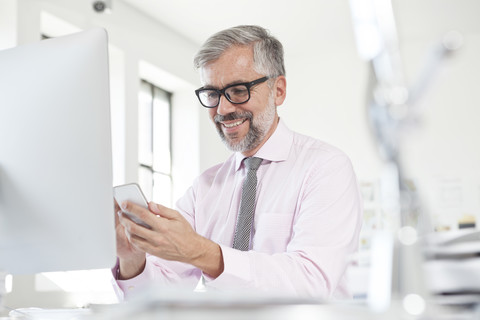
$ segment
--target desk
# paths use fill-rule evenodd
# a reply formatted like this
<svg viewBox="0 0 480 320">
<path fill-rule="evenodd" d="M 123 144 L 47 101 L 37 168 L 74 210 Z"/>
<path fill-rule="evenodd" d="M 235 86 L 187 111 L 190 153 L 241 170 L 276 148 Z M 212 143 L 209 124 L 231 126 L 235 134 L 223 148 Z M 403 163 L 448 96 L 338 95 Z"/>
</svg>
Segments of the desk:
<svg viewBox="0 0 480 320">
<path fill-rule="evenodd" d="M 431 314 L 420 317 L 413 317 L 402 312 L 401 304 L 393 301 L 391 309 L 386 312 L 377 314 L 371 312 L 361 303 L 316 304 L 282 305 L 261 305 L 199 306 L 166 305 L 162 303 L 155 303 L 151 301 L 138 304 L 122 304 L 99 307 L 94 305 L 91 309 L 44 310 L 40 309 L 35 310 L 21 309 L 17 315 L 12 314 L 11 318 L 0 318 L 0 320 L 6 319 L 11 320 L 98 320 L 149 320 L 154 319 L 177 320 L 189 319 L 202 320 L 249 320 L 253 319 L 264 320 L 382 320 L 394 320 L 431 319 L 438 320 L 457 319 L 470 320 L 479 319 L 480 311 L 466 312 L 448 312 L 448 310 L 430 310 Z"/>
</svg>

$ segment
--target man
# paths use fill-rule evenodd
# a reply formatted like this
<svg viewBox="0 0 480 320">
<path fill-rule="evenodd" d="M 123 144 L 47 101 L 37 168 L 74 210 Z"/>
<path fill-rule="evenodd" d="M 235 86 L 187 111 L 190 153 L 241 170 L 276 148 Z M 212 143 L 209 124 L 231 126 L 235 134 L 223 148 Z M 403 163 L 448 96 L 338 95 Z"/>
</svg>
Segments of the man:
<svg viewBox="0 0 480 320">
<path fill-rule="evenodd" d="M 361 221 L 361 202 L 353 169 L 347 156 L 336 148 L 315 139 L 290 131 L 277 114 L 277 108 L 287 96 L 282 44 L 263 28 L 255 26 L 239 26 L 219 32 L 206 41 L 195 58 L 195 64 L 200 73 L 203 87 L 195 91 L 201 103 L 206 108 L 222 139 L 234 154 L 223 163 L 208 169 L 197 178 L 190 189 L 177 203 L 177 211 L 154 203 L 149 203 L 149 211 L 129 203 L 122 204 L 122 209 L 138 216 L 150 225 L 151 229 L 137 225 L 120 213 L 117 222 L 118 264 L 116 268 L 117 283 L 126 294 L 134 293 L 142 284 L 156 282 L 194 287 L 203 275 L 206 288 L 225 290 L 245 289 L 323 298 L 344 298 L 349 296 L 345 275 L 348 256 L 356 251 Z M 253 184 L 253 205 L 243 205 L 242 184 L 249 174 L 244 158 L 258 157 L 257 182 Z M 253 218 L 242 212 L 254 209 Z M 240 221 L 245 222 L 242 229 Z"/>
</svg>

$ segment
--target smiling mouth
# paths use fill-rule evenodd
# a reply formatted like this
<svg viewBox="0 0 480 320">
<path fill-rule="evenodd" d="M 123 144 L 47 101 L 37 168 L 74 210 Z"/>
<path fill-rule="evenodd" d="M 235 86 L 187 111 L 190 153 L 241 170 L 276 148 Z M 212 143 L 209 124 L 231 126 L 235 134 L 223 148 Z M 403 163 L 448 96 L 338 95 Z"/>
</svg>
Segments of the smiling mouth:
<svg viewBox="0 0 480 320">
<path fill-rule="evenodd" d="M 238 126 L 242 124 L 249 119 L 245 118 L 244 119 L 240 119 L 240 120 L 228 123 L 222 122 L 221 121 L 222 126 L 224 126 L 226 128 L 232 128 Z"/>
</svg>

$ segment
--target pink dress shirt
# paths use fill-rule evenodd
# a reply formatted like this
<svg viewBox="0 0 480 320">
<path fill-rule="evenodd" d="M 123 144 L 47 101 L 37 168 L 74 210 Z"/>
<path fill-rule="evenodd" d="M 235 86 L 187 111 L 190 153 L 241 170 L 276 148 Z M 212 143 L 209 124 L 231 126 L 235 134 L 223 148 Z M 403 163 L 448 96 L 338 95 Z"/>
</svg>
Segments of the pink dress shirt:
<svg viewBox="0 0 480 320">
<path fill-rule="evenodd" d="M 264 159 L 258 170 L 257 200 L 251 240 L 251 250 L 245 253 L 232 248 L 234 231 L 240 203 L 242 183 L 246 173 L 242 154 L 236 153 L 223 163 L 210 168 L 200 175 L 186 193 L 177 203 L 177 208 L 199 234 L 220 244 L 224 260 L 224 272 L 215 279 L 204 276 L 205 288 L 224 290 L 242 289 L 289 294 L 299 297 L 316 297 L 324 299 L 350 298 L 345 274 L 349 256 L 357 250 L 362 218 L 362 203 L 355 175 L 350 161 L 346 155 L 338 149 L 318 140 L 290 131 L 281 120 L 276 130 L 255 156 Z M 143 284 L 155 281 L 167 284 L 177 284 L 194 288 L 202 275 L 201 271 L 190 265 L 161 259 L 147 254 L 147 263 L 143 273 L 130 280 L 117 281 L 118 286 L 127 296 L 134 293 Z"/>
</svg>

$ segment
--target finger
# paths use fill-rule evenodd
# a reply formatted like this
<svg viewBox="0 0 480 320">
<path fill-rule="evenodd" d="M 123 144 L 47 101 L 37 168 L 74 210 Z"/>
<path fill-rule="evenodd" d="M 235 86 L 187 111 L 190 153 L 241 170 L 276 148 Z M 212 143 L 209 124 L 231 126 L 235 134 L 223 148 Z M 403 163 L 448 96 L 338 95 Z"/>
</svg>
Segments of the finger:
<svg viewBox="0 0 480 320">
<path fill-rule="evenodd" d="M 115 219 L 115 226 L 118 226 L 116 225 L 120 224 L 120 219 L 122 215 L 122 213 L 121 209 L 117 209 L 119 210 L 115 210 L 115 215 L 114 213 Z"/>
<path fill-rule="evenodd" d="M 176 211 L 157 203 L 151 202 L 149 204 L 149 209 L 155 214 L 167 219 L 173 219 L 177 217 L 178 217 L 179 213 L 176 212 Z"/>
<path fill-rule="evenodd" d="M 159 236 L 158 234 L 151 238 L 149 237 L 143 237 L 136 234 L 127 233 L 128 240 L 131 246 L 140 251 L 148 253 L 153 254 L 159 249 L 159 245 L 164 242 L 157 236 Z"/>
<path fill-rule="evenodd" d="M 139 235 L 133 232 L 136 231 L 128 228 L 124 228 L 124 232 L 125 236 L 130 243 L 134 243 L 131 241 L 134 241 L 136 239 L 140 239 L 145 240 L 145 239 L 139 236 Z"/>
<path fill-rule="evenodd" d="M 148 220 L 153 216 L 151 212 L 146 208 L 129 201 L 124 201 L 121 205 L 123 211 L 134 215 L 141 220 L 148 224 Z"/>
<path fill-rule="evenodd" d="M 122 223 L 130 234 L 129 241 L 134 241 L 137 237 L 145 243 L 150 244 L 149 251 L 157 243 L 164 233 L 168 232 L 168 220 L 163 218 L 159 215 L 155 214 L 141 206 L 139 206 L 127 201 L 128 202 L 122 203 L 123 210 L 135 215 L 151 227 L 148 228 L 144 227 L 125 217 L 125 214 L 122 214 Z M 144 246 L 137 245 L 138 248 L 144 251 L 146 250 L 145 244 Z M 164 207 L 162 208 L 169 209 Z"/>
<path fill-rule="evenodd" d="M 141 225 L 148 229 L 154 229 L 158 231 L 162 231 L 163 227 L 167 220 L 163 218 L 159 215 L 153 213 L 147 209 L 142 206 L 137 205 L 131 202 L 125 201 L 127 202 L 122 203 L 122 210 L 131 214 L 142 221 Z M 134 219 L 133 219 L 135 223 L 140 223 Z"/>
<path fill-rule="evenodd" d="M 147 209 L 130 201 L 125 201 L 121 203 L 121 209 L 126 212 L 138 214 L 145 210 L 149 211 Z"/>
<path fill-rule="evenodd" d="M 117 201 L 116 200 L 115 198 L 114 200 L 114 205 L 115 211 L 116 213 L 119 209 L 120 211 L 120 207 Z"/>
<path fill-rule="evenodd" d="M 145 240 L 134 234 L 129 233 L 125 228 L 124 234 L 125 240 L 128 244 L 128 246 L 132 249 L 141 251 L 145 252 L 143 249 L 138 246 L 138 243 L 143 243 Z"/>
<path fill-rule="evenodd" d="M 134 214 L 130 213 L 125 213 L 124 211 L 120 211 L 118 217 L 120 224 L 126 229 L 130 230 L 135 229 L 136 231 L 136 227 L 142 228 L 146 228 L 143 225 L 139 224 L 134 220 L 133 220 L 131 216 Z"/>
<path fill-rule="evenodd" d="M 118 214 L 119 216 L 119 211 L 121 210 L 116 200 L 114 199 L 113 198 L 114 202 L 114 209 L 115 225 L 116 227 L 119 223 L 119 219 Z"/>
<path fill-rule="evenodd" d="M 127 216 L 122 212 L 122 214 L 119 218 L 120 222 L 123 226 L 126 231 L 130 236 L 129 241 L 133 236 L 139 237 L 143 239 L 153 239 L 155 235 L 155 232 L 151 229 L 145 227 L 136 223 L 133 221 Z M 151 216 L 155 217 L 150 213 Z"/>
<path fill-rule="evenodd" d="M 129 241 L 132 245 L 133 246 L 139 250 L 152 254 L 153 254 L 154 250 L 155 252 L 154 248 L 157 248 L 157 245 L 154 245 L 147 240 L 149 239 L 145 239 L 134 235 L 132 235 Z"/>
<path fill-rule="evenodd" d="M 130 224 L 136 224 L 127 214 L 120 210 L 121 211 L 117 212 L 116 218 L 119 222 L 120 225 L 125 229 L 129 228 Z"/>
</svg>

